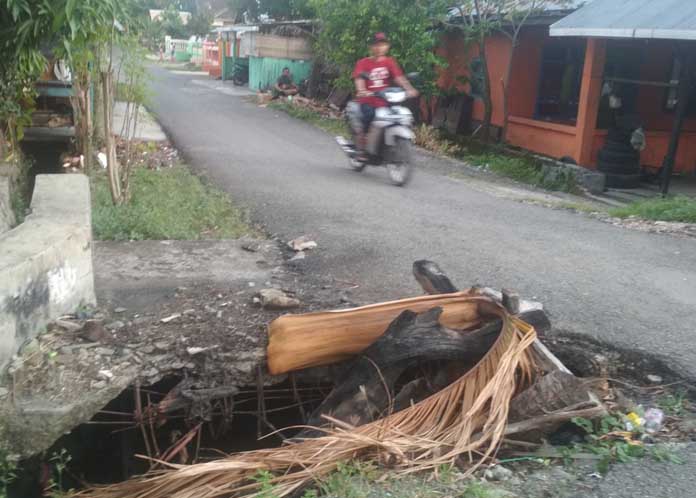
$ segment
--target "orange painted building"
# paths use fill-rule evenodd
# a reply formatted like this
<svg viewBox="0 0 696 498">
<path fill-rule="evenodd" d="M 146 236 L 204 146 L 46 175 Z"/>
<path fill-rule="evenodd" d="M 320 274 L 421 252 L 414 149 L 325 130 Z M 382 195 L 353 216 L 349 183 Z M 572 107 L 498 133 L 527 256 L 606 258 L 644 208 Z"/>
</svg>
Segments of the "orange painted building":
<svg viewBox="0 0 696 498">
<path fill-rule="evenodd" d="M 523 29 L 513 60 L 510 84 L 507 141 L 512 145 L 555 158 L 572 158 L 576 163 L 589 168 L 596 168 L 598 151 L 603 147 L 611 117 L 607 96 L 602 96 L 607 83 L 612 82 L 614 92 L 621 96 L 623 112 L 636 116 L 646 133 L 646 148 L 641 154 L 641 165 L 650 169 L 659 169 L 666 154 L 675 114 L 667 105 L 674 99 L 669 87 L 640 84 L 616 83 L 616 79 L 667 83 L 673 79 L 674 64 L 673 43 L 669 40 L 628 40 L 593 38 L 550 37 L 548 26 L 532 26 Z M 449 64 L 440 73 L 439 86 L 444 89 L 455 87 L 474 96 L 473 119 L 481 122 L 484 112 L 483 103 L 476 95 L 475 83 L 462 83 L 462 77 L 476 81 L 478 51 L 474 45 L 467 44 L 460 33 L 451 32 L 443 35 L 438 52 Z M 492 124 L 501 129 L 503 125 L 503 87 L 512 45 L 507 35 L 499 34 L 488 38 L 485 46 L 490 78 L 493 107 Z M 696 105 L 693 105 L 685 121 L 674 168 L 675 173 L 696 173 Z"/>
</svg>

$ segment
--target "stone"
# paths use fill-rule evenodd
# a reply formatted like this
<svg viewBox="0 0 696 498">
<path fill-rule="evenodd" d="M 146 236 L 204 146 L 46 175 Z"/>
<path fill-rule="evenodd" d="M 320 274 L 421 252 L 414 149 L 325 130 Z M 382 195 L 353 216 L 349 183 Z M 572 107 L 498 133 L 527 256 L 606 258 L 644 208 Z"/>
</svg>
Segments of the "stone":
<svg viewBox="0 0 696 498">
<path fill-rule="evenodd" d="M 658 375 L 650 374 L 651 375 L 647 375 L 646 377 L 648 381 L 654 384 L 659 384 L 663 382 L 663 378 L 662 377 Z"/>
<path fill-rule="evenodd" d="M 3 398 L 9 395 L 9 390 L 5 388 L 1 387 L 0 388 L 0 398 Z"/>
<path fill-rule="evenodd" d="M 108 331 L 106 330 L 102 321 L 96 320 L 90 320 L 84 323 L 81 336 L 82 338 L 91 342 L 106 343 L 110 342 L 112 338 Z"/>
<path fill-rule="evenodd" d="M 288 246 L 295 252 L 301 252 L 307 250 L 311 250 L 317 248 L 318 244 L 314 241 L 305 236 L 302 236 L 288 242 Z"/>
<path fill-rule="evenodd" d="M 140 348 L 139 347 L 139 351 L 146 354 L 150 354 L 154 352 L 155 348 L 155 347 L 151 345 L 147 345 Z"/>
<path fill-rule="evenodd" d="M 97 389 L 102 389 L 106 388 L 108 384 L 107 383 L 106 381 L 96 381 L 91 384 L 92 388 Z"/>
<path fill-rule="evenodd" d="M 162 341 L 158 341 L 154 343 L 154 347 L 159 350 L 164 351 L 166 351 L 170 349 L 171 345 L 169 342 Z"/>
<path fill-rule="evenodd" d="M 306 254 L 302 251 L 298 252 L 289 260 L 292 261 L 296 261 L 303 260 L 306 258 Z"/>
<path fill-rule="evenodd" d="M 512 471 L 501 465 L 496 465 L 489 468 L 484 472 L 484 476 L 486 480 L 491 481 L 505 481 L 510 479 L 514 475 Z"/>
<path fill-rule="evenodd" d="M 124 328 L 125 327 L 125 323 L 119 320 L 116 320 L 106 325 L 106 328 L 112 330 L 120 330 Z"/>
<path fill-rule="evenodd" d="M 58 319 L 54 322 L 57 326 L 69 332 L 75 332 L 79 331 L 83 328 L 83 324 L 74 321 Z"/>
<path fill-rule="evenodd" d="M 284 310 L 298 308 L 302 303 L 297 299 L 289 296 L 284 292 L 282 290 L 269 288 L 271 289 L 264 289 L 259 292 L 257 296 L 261 301 L 262 306 L 267 309 Z"/>
<path fill-rule="evenodd" d="M 98 373 L 98 378 L 102 380 L 110 381 L 114 378 L 114 374 L 109 370 L 103 369 L 105 370 L 100 370 Z"/>
<path fill-rule="evenodd" d="M 245 240 L 241 245 L 242 249 L 248 252 L 256 253 L 262 250 L 263 246 L 261 242 L 256 240 Z"/>
<path fill-rule="evenodd" d="M 122 307 L 118 307 L 114 309 L 114 313 L 119 313 L 117 314 L 124 313 L 127 311 L 127 308 Z"/>
<path fill-rule="evenodd" d="M 104 348 L 100 347 L 95 349 L 96 354 L 98 354 L 104 356 L 111 356 L 115 354 L 115 350 L 111 348 Z"/>
</svg>

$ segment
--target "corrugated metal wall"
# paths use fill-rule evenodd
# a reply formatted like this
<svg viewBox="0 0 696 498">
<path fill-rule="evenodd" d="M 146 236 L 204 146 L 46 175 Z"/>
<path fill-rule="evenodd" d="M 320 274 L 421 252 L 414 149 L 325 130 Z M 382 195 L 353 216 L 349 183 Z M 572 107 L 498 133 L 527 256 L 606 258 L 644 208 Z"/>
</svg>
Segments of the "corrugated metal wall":
<svg viewBox="0 0 696 498">
<path fill-rule="evenodd" d="M 249 88 L 253 90 L 264 90 L 273 86 L 281 74 L 284 67 L 288 67 L 292 73 L 295 83 L 299 85 L 302 80 L 306 79 L 310 76 L 312 67 L 312 62 L 308 60 L 297 60 L 263 57 L 250 57 L 249 72 Z"/>
</svg>

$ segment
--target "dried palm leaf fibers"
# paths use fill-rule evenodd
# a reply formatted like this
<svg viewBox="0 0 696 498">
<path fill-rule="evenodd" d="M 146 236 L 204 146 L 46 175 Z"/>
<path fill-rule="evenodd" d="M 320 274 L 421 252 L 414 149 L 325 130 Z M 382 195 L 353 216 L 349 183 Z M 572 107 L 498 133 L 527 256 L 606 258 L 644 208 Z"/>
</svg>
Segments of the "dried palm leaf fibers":
<svg viewBox="0 0 696 498">
<path fill-rule="evenodd" d="M 390 465 L 397 474 L 431 470 L 464 456 L 470 463 L 470 471 L 494 454 L 501 440 L 507 422 L 509 403 L 514 394 L 531 383 L 536 371 L 529 349 L 536 336 L 533 328 L 507 314 L 503 308 L 486 298 L 469 296 L 467 300 L 475 305 L 481 315 L 496 315 L 502 319 L 501 334 L 491 349 L 476 366 L 448 387 L 410 408 L 357 428 L 335 421 L 336 427 L 322 437 L 276 448 L 241 453 L 216 461 L 188 466 L 170 465 L 171 470 L 156 472 L 118 484 L 83 491 L 77 495 L 86 498 L 219 498 L 231 496 L 251 497 L 260 495 L 261 484 L 253 479 L 260 469 L 273 473 L 274 496 L 284 497 L 326 476 L 337 468 L 339 463 L 354 459 L 374 460 Z"/>
<path fill-rule="evenodd" d="M 457 293 L 425 296 L 382 303 L 346 310 L 322 312 L 299 315 L 285 315 L 273 321 L 269 326 L 268 369 L 273 376 L 296 370 L 335 363 L 349 358 L 363 351 L 385 332 L 392 321 L 406 309 L 418 313 L 440 306 L 444 310 L 439 321 L 445 327 L 457 330 L 466 330 L 479 325 L 481 320 L 477 303 L 470 299 L 475 295 L 472 290 Z"/>
</svg>

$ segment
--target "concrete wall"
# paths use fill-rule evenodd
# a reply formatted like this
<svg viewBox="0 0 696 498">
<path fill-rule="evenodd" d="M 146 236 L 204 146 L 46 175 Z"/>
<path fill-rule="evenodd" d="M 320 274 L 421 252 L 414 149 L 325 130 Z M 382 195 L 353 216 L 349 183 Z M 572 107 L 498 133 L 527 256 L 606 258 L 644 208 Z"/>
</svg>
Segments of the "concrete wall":
<svg viewBox="0 0 696 498">
<path fill-rule="evenodd" d="M 0 234 L 7 232 L 15 223 L 15 217 L 11 205 L 10 179 L 0 175 Z"/>
<path fill-rule="evenodd" d="M 64 314 L 75 311 L 81 304 L 95 304 L 92 258 L 90 192 L 88 178 L 83 175 L 37 175 L 31 206 L 32 212 L 22 224 L 0 236 L 0 371 L 6 367 L 11 358 L 23 344 L 37 335 L 48 322 Z"/>
</svg>

